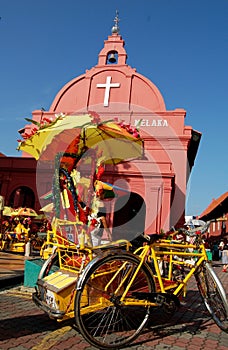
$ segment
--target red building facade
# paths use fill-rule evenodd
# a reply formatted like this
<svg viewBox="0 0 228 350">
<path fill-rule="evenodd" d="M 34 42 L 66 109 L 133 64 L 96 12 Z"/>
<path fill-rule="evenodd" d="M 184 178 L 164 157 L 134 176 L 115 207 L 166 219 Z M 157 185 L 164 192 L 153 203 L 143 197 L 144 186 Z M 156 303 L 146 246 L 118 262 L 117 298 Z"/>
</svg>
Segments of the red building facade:
<svg viewBox="0 0 228 350">
<path fill-rule="evenodd" d="M 212 200 L 212 201 L 204 211 L 200 214 L 199 219 L 206 221 L 212 220 L 209 227 L 208 232 L 208 236 L 212 238 L 216 238 L 220 239 L 225 237 L 228 238 L 228 192 L 224 192 L 221 196 L 217 198 Z"/>
<path fill-rule="evenodd" d="M 94 111 L 98 113 L 102 120 L 117 118 L 134 126 L 140 125 L 140 133 L 144 140 L 144 154 L 141 159 L 124 164 L 120 164 L 114 168 L 110 166 L 105 169 L 105 180 L 124 189 L 117 197 L 108 203 L 109 221 L 110 226 L 115 228 L 116 235 L 118 239 L 118 232 L 136 228 L 147 233 L 165 231 L 172 226 L 179 226 L 184 224 L 186 191 L 187 183 L 196 156 L 201 135 L 191 127 L 184 124 L 186 113 L 184 109 L 167 110 L 162 95 L 156 86 L 147 78 L 140 74 L 133 68 L 127 65 L 127 54 L 124 47 L 124 41 L 119 33 L 117 21 L 98 56 L 98 64 L 66 84 L 57 94 L 52 103 L 49 111 L 36 110 L 32 112 L 33 120 L 40 121 L 46 116 L 50 117 L 60 113 L 70 114 L 77 118 L 82 114 Z M 1 180 L 2 186 L 1 191 L 7 202 L 19 184 L 14 184 L 14 180 L 11 180 L 11 187 L 6 191 L 4 175 Z M 27 175 L 27 168 L 25 174 L 24 183 L 31 188 L 35 196 L 34 205 L 37 210 L 39 200 L 34 186 L 34 180 Z M 51 183 L 43 180 L 39 185 L 38 197 L 41 196 L 50 189 Z M 23 153 L 23 158 L 18 160 L 31 162 L 31 174 L 34 170 L 34 161 L 25 158 L 29 156 Z"/>
<path fill-rule="evenodd" d="M 37 194 L 36 185 L 36 163 L 35 159 L 28 158 L 12 157 L 7 157 L 1 154 L 0 159 L 0 194 L 4 197 L 5 205 L 15 208 L 27 206 L 27 207 L 40 209 L 39 199 Z"/>
</svg>

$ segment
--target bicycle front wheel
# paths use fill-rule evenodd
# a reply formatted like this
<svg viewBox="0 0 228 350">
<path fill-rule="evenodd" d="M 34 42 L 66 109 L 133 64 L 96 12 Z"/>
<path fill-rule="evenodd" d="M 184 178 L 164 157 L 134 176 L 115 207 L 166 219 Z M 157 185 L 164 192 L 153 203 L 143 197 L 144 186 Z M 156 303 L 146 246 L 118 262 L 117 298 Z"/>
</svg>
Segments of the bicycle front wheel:
<svg viewBox="0 0 228 350">
<path fill-rule="evenodd" d="M 145 326 L 148 320 L 150 312 L 149 306 L 131 305 L 134 300 L 134 292 L 144 292 L 148 293 L 155 292 L 155 285 L 149 268 L 145 263 L 136 274 L 136 271 L 139 266 L 139 260 L 135 255 L 121 253 L 117 255 L 108 255 L 100 260 L 88 271 L 82 284 L 77 291 L 75 301 L 75 314 L 76 322 L 81 333 L 90 344 L 100 349 L 118 349 L 134 340 L 140 333 Z M 128 287 L 130 287 L 124 299 L 121 298 Z"/>
<path fill-rule="evenodd" d="M 228 304 L 225 291 L 223 287 L 221 282 L 211 266 L 207 262 L 195 273 L 195 277 L 197 282 L 198 288 L 203 299 L 205 305 L 207 309 L 211 315 L 213 319 L 220 329 L 228 333 Z"/>
</svg>

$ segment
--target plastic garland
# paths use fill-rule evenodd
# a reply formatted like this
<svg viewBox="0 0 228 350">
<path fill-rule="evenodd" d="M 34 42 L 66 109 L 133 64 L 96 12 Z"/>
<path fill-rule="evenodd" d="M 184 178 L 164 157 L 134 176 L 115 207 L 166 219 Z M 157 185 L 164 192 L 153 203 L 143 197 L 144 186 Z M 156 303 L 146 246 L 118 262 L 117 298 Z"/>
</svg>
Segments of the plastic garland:
<svg viewBox="0 0 228 350">
<path fill-rule="evenodd" d="M 61 167 L 61 159 L 63 156 L 68 157 L 74 158 L 76 159 L 76 163 L 78 162 L 82 155 L 78 155 L 71 153 L 58 153 L 55 158 L 55 168 L 53 186 L 53 201 L 55 204 L 55 213 L 56 217 L 60 217 L 60 184 L 59 182 L 60 178 L 60 174 L 64 174 L 65 175 L 69 185 L 69 190 L 71 191 L 73 198 L 75 211 L 77 211 L 78 198 L 74 186 L 73 181 L 70 175 L 69 174 L 67 169 Z"/>
</svg>

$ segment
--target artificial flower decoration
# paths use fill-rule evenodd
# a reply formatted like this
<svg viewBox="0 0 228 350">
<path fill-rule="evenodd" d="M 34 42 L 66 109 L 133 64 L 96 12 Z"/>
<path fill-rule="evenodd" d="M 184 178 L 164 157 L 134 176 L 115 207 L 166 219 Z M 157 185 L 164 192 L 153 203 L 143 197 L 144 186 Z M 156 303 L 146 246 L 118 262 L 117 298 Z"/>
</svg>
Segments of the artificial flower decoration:
<svg viewBox="0 0 228 350">
<path fill-rule="evenodd" d="M 96 176 L 97 180 L 100 180 L 105 170 L 103 165 L 101 163 L 97 168 L 96 172 Z"/>
<path fill-rule="evenodd" d="M 75 188 L 80 181 L 80 177 L 81 178 L 80 172 L 75 169 L 72 170 L 70 175 L 73 180 L 73 182 L 75 186 Z"/>
<path fill-rule="evenodd" d="M 21 133 L 21 137 L 22 136 L 24 140 L 26 140 L 30 138 L 34 135 L 40 130 L 51 126 L 52 125 L 53 125 L 60 119 L 64 117 L 63 113 L 59 115 L 55 115 L 55 118 L 51 117 L 44 116 L 42 117 L 40 122 L 38 122 L 34 120 L 29 118 L 25 118 L 25 120 L 33 124 L 31 125 L 29 129 L 28 129 L 23 133 Z M 17 140 L 20 142 L 21 142 L 21 140 Z"/>
<path fill-rule="evenodd" d="M 104 190 L 103 189 L 103 183 L 101 181 L 97 180 L 96 180 L 94 185 L 95 189 L 95 193 L 97 197 L 100 197 L 102 194 Z"/>
<path fill-rule="evenodd" d="M 90 111 L 88 112 L 92 117 L 91 123 L 92 122 L 94 124 L 99 124 L 101 121 L 99 114 L 94 111 Z"/>
<path fill-rule="evenodd" d="M 19 141 L 19 148 L 17 149 L 28 153 L 38 160 L 45 161 L 50 160 L 55 162 L 55 172 L 53 184 L 53 200 L 56 218 L 77 222 L 81 230 L 85 236 L 95 227 L 100 223 L 97 218 L 100 202 L 100 198 L 113 198 L 115 195 L 112 186 L 101 181 L 104 174 L 106 165 L 116 165 L 142 156 L 143 143 L 140 137 L 138 129 L 123 121 L 117 121 L 116 117 L 114 121 L 102 121 L 99 115 L 95 111 L 91 111 L 87 114 L 79 115 L 69 115 L 59 114 L 52 117 L 44 115 L 39 122 L 28 119 L 32 124 L 22 135 L 25 141 Z M 84 169 L 89 169 L 88 173 L 83 173 Z"/>
<path fill-rule="evenodd" d="M 140 138 L 140 136 L 139 131 L 137 127 L 134 127 L 128 123 L 126 123 L 123 121 L 119 122 L 118 121 L 118 125 L 122 128 L 126 130 L 136 138 Z"/>
</svg>

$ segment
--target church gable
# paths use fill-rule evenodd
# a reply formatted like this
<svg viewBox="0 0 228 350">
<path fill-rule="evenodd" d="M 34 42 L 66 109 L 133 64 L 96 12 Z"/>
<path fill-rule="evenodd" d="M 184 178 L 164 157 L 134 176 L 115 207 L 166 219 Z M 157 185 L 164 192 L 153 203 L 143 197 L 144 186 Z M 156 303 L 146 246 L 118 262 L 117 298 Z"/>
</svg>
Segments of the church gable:
<svg viewBox="0 0 228 350">
<path fill-rule="evenodd" d="M 72 113 L 91 110 L 91 108 L 102 114 L 109 113 L 115 113 L 115 109 L 116 103 L 122 104 L 122 110 L 138 110 L 139 106 L 142 111 L 162 112 L 166 110 L 163 98 L 159 90 L 150 80 L 138 73 L 132 68 L 126 64 L 127 54 L 124 48 L 124 41 L 119 34 L 116 26 L 113 26 L 112 35 L 104 42 L 104 46 L 98 56 L 98 64 L 79 77 L 66 84 L 60 91 L 55 98 L 51 106 L 50 111 L 57 112 Z"/>
</svg>

